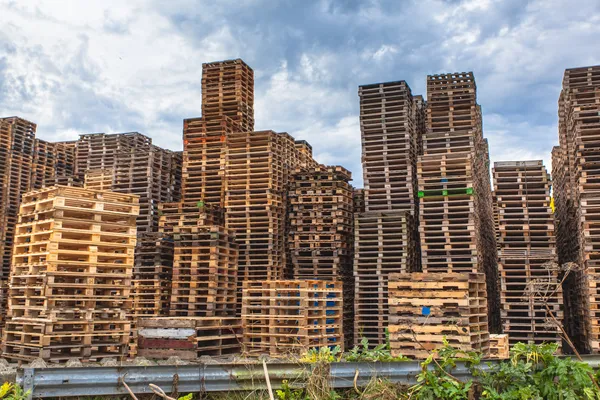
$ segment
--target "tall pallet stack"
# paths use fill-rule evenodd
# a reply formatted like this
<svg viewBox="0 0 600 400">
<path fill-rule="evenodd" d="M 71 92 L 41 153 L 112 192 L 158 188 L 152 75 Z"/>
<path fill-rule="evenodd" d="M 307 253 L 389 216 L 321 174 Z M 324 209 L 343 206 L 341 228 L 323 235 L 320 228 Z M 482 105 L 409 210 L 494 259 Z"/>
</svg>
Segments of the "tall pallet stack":
<svg viewBox="0 0 600 400">
<path fill-rule="evenodd" d="M 88 360 L 98 360 L 105 357 L 120 357 L 126 354 L 130 331 L 130 323 L 127 317 L 131 304 L 130 294 L 136 236 L 135 219 L 139 210 L 137 196 L 104 191 L 95 191 L 78 188 L 57 186 L 30 192 L 23 196 L 15 238 L 10 284 L 8 318 L 3 336 L 3 357 L 14 360 L 27 361 L 39 358 L 49 361 L 64 361 L 73 357 Z"/>
<path fill-rule="evenodd" d="M 352 173 L 340 166 L 321 166 L 311 169 L 297 169 L 292 177 L 288 197 L 288 217 L 289 221 L 288 246 L 290 255 L 291 273 L 293 279 L 301 280 L 306 279 L 335 280 L 343 283 L 344 321 L 351 321 L 354 316 L 354 285 L 352 269 L 353 231 L 353 192 L 350 183 Z M 353 340 L 352 324 L 346 323 L 343 328 L 346 340 Z"/>
<path fill-rule="evenodd" d="M 343 305 L 341 283 L 336 281 L 299 280 L 275 280 L 273 281 L 264 281 L 244 282 L 242 306 L 243 336 L 244 334 L 243 349 L 248 354 L 268 354 L 278 356 L 301 353 L 309 349 L 340 345 L 343 351 L 344 345 L 342 326 L 342 313 Z"/>
<path fill-rule="evenodd" d="M 132 358 L 137 355 L 139 322 L 143 319 L 154 317 L 164 317 L 169 315 L 171 296 L 172 277 L 173 273 L 174 244 L 172 238 L 162 233 L 148 232 L 138 235 L 135 256 L 131 293 L 132 306 L 128 316 L 131 321 L 131 333 L 129 347 L 129 354 Z"/>
<path fill-rule="evenodd" d="M 493 206 L 489 173 L 489 159 L 487 141 L 483 137 L 481 111 L 476 99 L 476 87 L 473 74 L 469 72 L 427 76 L 427 131 L 423 136 L 423 154 L 418 161 L 419 226 L 423 272 L 463 273 L 480 272 L 486 275 L 490 331 L 500 330 L 499 288 L 493 215 Z"/>
<path fill-rule="evenodd" d="M 7 279 L 9 274 L 14 233 L 21 197 L 26 191 L 61 183 L 72 185 L 77 184 L 72 177 L 75 159 L 74 142 L 65 142 L 51 143 L 35 138 L 36 124 L 17 117 L 0 118 L 0 267 L 0 309 L 6 310 Z M 0 328 L 4 320 L 5 312 L 1 312 L 0 317 Z"/>
<path fill-rule="evenodd" d="M 571 272 L 564 284 L 566 320 L 570 336 L 580 351 L 600 352 L 600 326 L 597 313 L 600 296 L 598 281 L 600 281 L 600 242 L 597 235 L 600 212 L 600 197 L 598 193 L 600 178 L 596 160 L 600 147 L 598 136 L 600 129 L 598 114 L 600 110 L 600 66 L 566 69 L 563 80 L 563 87 L 559 99 L 559 147 L 553 149 L 554 194 L 556 210 L 558 251 L 560 263 L 574 262 L 582 270 Z"/>
<path fill-rule="evenodd" d="M 184 140 L 183 188 L 183 201 L 188 202 L 201 201 L 211 205 L 224 206 L 225 156 L 229 135 L 240 129 L 234 120 L 226 116 L 220 116 L 207 121 L 204 117 L 184 120 L 183 136 Z"/>
<path fill-rule="evenodd" d="M 132 297 L 133 303 L 131 317 L 135 320 L 143 316 L 168 316 L 171 297 L 171 284 L 173 272 L 173 262 L 174 244 L 172 239 L 161 233 L 152 232 L 139 235 L 137 243 L 132 285 L 133 283 Z"/>
<path fill-rule="evenodd" d="M 553 322 L 554 318 L 562 324 L 562 293 L 557 261 L 553 214 L 550 205 L 550 179 L 542 161 L 520 161 L 516 162 L 495 162 L 493 171 L 495 196 L 497 200 L 499 236 L 499 269 L 501 280 L 501 296 L 503 332 L 509 335 L 510 344 L 520 342 L 540 344 L 544 342 L 561 342 L 560 328 Z"/>
<path fill-rule="evenodd" d="M 202 67 L 202 117 L 184 120 L 183 136 L 184 140 L 183 193 L 183 200 L 187 202 L 201 201 L 213 205 L 224 206 L 224 182 L 226 178 L 225 157 L 229 135 L 234 132 L 244 132 L 248 134 L 254 130 L 254 74 L 252 69 L 240 59 L 218 62 L 204 63 Z"/>
<path fill-rule="evenodd" d="M 241 338 L 241 320 L 236 314 L 238 305 L 237 296 L 237 266 L 238 248 L 233 233 L 224 228 L 223 210 L 219 207 L 208 205 L 201 202 L 160 203 L 159 236 L 164 249 L 173 251 L 160 264 L 172 261 L 172 270 L 167 283 L 160 279 L 165 294 L 168 285 L 168 308 L 153 316 L 170 315 L 166 317 L 153 318 L 148 314 L 137 319 L 135 339 L 137 355 L 157 358 L 167 358 L 175 354 L 188 360 L 204 355 L 218 356 L 240 351 Z"/>
<path fill-rule="evenodd" d="M 250 133 L 242 132 L 234 133 L 229 136 L 226 159 L 226 176 L 225 203 L 226 227 L 234 231 L 240 247 L 239 270 L 240 282 L 248 280 L 274 280 L 283 278 L 286 261 L 286 221 L 287 191 L 293 172 L 304 159 L 296 147 L 294 139 L 286 133 L 278 133 L 271 131 L 259 131 Z M 311 165 L 317 164 L 310 158 Z"/>
<path fill-rule="evenodd" d="M 389 278 L 389 302 L 390 310 L 389 323 L 390 345 L 393 356 L 404 356 L 417 359 L 426 359 L 432 351 L 443 346 L 444 340 L 448 341 L 454 348 L 465 351 L 477 351 L 486 354 L 489 348 L 486 284 L 484 275 L 475 273 L 406 273 L 402 274 L 391 274 Z"/>
<path fill-rule="evenodd" d="M 218 207 L 201 205 L 196 203 L 161 203 L 160 233 L 172 240 L 174 245 L 173 266 L 169 312 L 170 317 L 234 317 L 236 312 L 237 272 L 238 249 L 232 232 L 224 228 L 222 212 Z"/>
<path fill-rule="evenodd" d="M 400 81 L 359 86 L 362 157 L 364 184 L 364 212 L 355 215 L 355 251 L 354 266 L 355 288 L 355 315 L 354 342 L 359 343 L 363 337 L 368 339 L 371 345 L 385 343 L 388 311 L 387 301 L 388 297 L 387 285 L 389 273 L 419 271 L 419 261 L 415 221 L 418 211 L 416 164 L 419 137 L 424 129 L 423 109 L 415 101 L 406 82 Z"/>
<path fill-rule="evenodd" d="M 0 190 L 0 255 L 2 259 L 1 275 L 3 280 L 7 279 L 10 269 L 13 240 L 22 195 L 28 191 L 31 187 L 32 166 L 33 164 L 36 124 L 17 117 L 0 118 L 0 178 L 2 182 Z"/>
<path fill-rule="evenodd" d="M 180 200 L 181 192 L 181 169 L 182 159 L 179 153 L 163 149 L 152 144 L 152 140 L 148 137 L 136 132 L 130 133 L 108 134 L 101 133 L 81 135 L 77 143 L 76 168 L 76 175 L 83 179 L 87 176 L 86 186 L 91 188 L 98 187 L 106 188 L 111 178 L 110 189 L 116 192 L 134 194 L 140 197 L 140 213 L 137 223 L 139 233 L 148 232 L 156 232 L 158 228 L 158 203 L 163 202 L 171 202 Z"/>
</svg>

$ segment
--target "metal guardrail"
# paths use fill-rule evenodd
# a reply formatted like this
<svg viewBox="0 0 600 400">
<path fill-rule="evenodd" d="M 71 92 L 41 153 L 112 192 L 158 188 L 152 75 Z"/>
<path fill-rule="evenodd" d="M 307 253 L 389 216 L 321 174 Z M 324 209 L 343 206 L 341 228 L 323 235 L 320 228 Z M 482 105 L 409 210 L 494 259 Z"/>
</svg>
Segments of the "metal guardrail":
<svg viewBox="0 0 600 400">
<path fill-rule="evenodd" d="M 67 397 L 72 396 L 112 396 L 129 394 L 122 384 L 123 380 L 135 394 L 151 393 L 149 383 L 157 385 L 168 393 L 176 391 L 183 394 L 191 393 L 220 392 L 267 389 L 262 363 L 256 364 L 219 364 L 152 366 L 90 367 L 66 368 L 25 368 L 18 371 L 17 381 L 25 391 L 30 391 L 29 398 Z M 355 376 L 357 386 L 364 386 L 374 377 L 384 378 L 397 383 L 414 384 L 416 375 L 421 371 L 420 361 L 379 363 L 352 362 L 334 363 L 330 365 L 330 383 L 333 388 L 350 388 L 354 386 Z M 273 389 L 279 389 L 284 380 L 288 380 L 292 386 L 302 386 L 311 372 L 314 366 L 307 364 L 282 364 L 267 364 L 270 379 Z M 458 378 L 467 380 L 471 377 L 470 372 L 464 365 L 460 365 L 451 373 Z M 584 356 L 585 361 L 596 369 L 600 366 L 600 356 Z M 497 359 L 482 363 L 481 368 L 487 369 L 489 364 L 498 363 Z"/>
</svg>

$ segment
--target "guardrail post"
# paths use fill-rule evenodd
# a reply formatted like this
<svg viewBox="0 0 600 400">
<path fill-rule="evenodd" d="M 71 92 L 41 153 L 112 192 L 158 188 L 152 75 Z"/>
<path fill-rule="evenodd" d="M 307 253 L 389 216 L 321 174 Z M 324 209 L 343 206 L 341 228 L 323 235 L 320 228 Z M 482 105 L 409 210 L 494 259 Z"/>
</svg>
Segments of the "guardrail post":
<svg viewBox="0 0 600 400">
<path fill-rule="evenodd" d="M 27 393 L 26 400 L 32 400 L 34 389 L 34 371 L 36 371 L 32 368 L 24 368 L 23 373 L 23 393 Z"/>
</svg>

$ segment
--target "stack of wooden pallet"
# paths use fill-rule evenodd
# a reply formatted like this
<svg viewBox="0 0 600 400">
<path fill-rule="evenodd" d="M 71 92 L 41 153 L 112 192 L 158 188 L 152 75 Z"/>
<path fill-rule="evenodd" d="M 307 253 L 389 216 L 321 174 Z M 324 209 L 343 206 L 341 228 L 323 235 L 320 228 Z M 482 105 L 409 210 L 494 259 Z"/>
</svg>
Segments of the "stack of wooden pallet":
<svg viewBox="0 0 600 400">
<path fill-rule="evenodd" d="M 140 199 L 140 214 L 137 222 L 138 232 L 156 232 L 158 227 L 158 203 L 179 201 L 181 196 L 181 169 L 182 159 L 181 154 L 160 148 L 152 144 L 152 140 L 148 137 L 139 133 L 133 132 L 120 134 L 94 134 L 82 135 L 77 143 L 76 174 L 81 177 L 87 177 L 86 187 L 93 188 L 106 188 L 121 193 L 136 194 Z"/>
<path fill-rule="evenodd" d="M 136 246 L 131 295 L 132 299 L 132 308 L 130 313 L 132 338 L 129 348 L 130 355 L 135 355 L 137 347 L 137 321 L 143 317 L 155 317 L 168 316 L 169 312 L 171 296 L 171 285 L 173 269 L 173 262 L 174 244 L 172 238 L 162 233 L 141 233 L 138 237 Z"/>
<path fill-rule="evenodd" d="M 304 169 L 297 168 L 292 178 L 288 196 L 288 217 L 289 221 L 288 244 L 293 279 L 339 280 L 344 284 L 344 321 L 351 321 L 354 316 L 354 281 L 352 271 L 353 214 L 351 178 L 351 172 L 340 166 L 319 166 L 312 169 Z M 343 325 L 346 341 L 353 338 L 353 324 L 347 323 Z"/>
<path fill-rule="evenodd" d="M 234 132 L 244 132 L 248 134 L 254 130 L 254 79 L 253 70 L 240 59 L 202 64 L 202 118 L 184 119 L 184 131 L 183 201 L 200 201 L 212 205 L 224 207 L 224 182 L 226 178 L 226 153 L 229 135 Z"/>
<path fill-rule="evenodd" d="M 471 272 L 480 270 L 482 266 L 482 258 L 478 257 L 477 236 L 477 215 L 475 211 L 473 180 L 473 162 L 471 153 L 450 153 L 437 155 L 420 157 L 418 169 L 419 177 L 419 192 L 422 204 L 420 216 L 420 228 L 422 241 L 423 272 Z"/>
<path fill-rule="evenodd" d="M 159 203 L 159 232 L 172 237 L 176 226 L 182 227 L 187 226 L 191 227 L 200 226 L 223 225 L 224 221 L 224 214 L 222 209 L 217 206 L 208 205 L 202 202 L 180 202 L 176 203 Z"/>
<path fill-rule="evenodd" d="M 296 169 L 292 179 L 288 197 L 290 226 L 288 241 L 291 257 L 292 276 L 296 279 L 335 279 L 344 280 L 351 278 L 352 224 L 352 189 L 349 183 L 352 174 L 341 166 L 319 167 L 309 170 Z"/>
<path fill-rule="evenodd" d="M 222 227 L 215 225 L 209 226 L 175 226 L 173 236 L 175 245 L 174 252 L 174 263 L 170 309 L 170 316 L 235 316 L 237 300 L 237 267 L 238 249 L 232 232 Z"/>
<path fill-rule="evenodd" d="M 115 173 L 113 169 L 95 169 L 91 170 L 86 170 L 84 181 L 85 179 L 84 187 L 88 189 L 95 190 L 109 190 L 113 187 L 114 181 Z"/>
<path fill-rule="evenodd" d="M 11 257 L 15 226 L 17 221 L 21 196 L 31 188 L 32 167 L 33 163 L 36 125 L 18 117 L 0 118 L 0 178 L 1 182 L 0 195 L 0 236 L 1 278 L 6 281 L 10 271 Z"/>
<path fill-rule="evenodd" d="M 313 160 L 313 156 L 312 147 L 307 141 L 303 140 L 295 140 L 295 147 L 297 151 L 293 153 L 297 155 L 299 161 L 299 165 L 304 166 L 310 168 L 315 165 L 315 161 Z"/>
<path fill-rule="evenodd" d="M 418 137 L 422 135 L 424 118 L 422 107 L 417 105 L 405 81 L 359 86 L 363 174 L 365 187 L 364 194 L 364 212 L 355 213 L 355 256 L 354 263 L 355 289 L 355 317 L 354 340 L 358 344 L 364 336 L 373 345 L 385 343 L 387 322 L 387 288 L 388 274 L 396 272 L 411 272 L 419 270 L 418 247 L 414 218 L 417 214 L 416 160 L 418 149 Z"/>
<path fill-rule="evenodd" d="M 418 122 L 423 116 L 418 116 L 410 87 L 403 81 L 359 86 L 361 135 L 363 154 L 363 166 L 368 168 L 364 173 L 365 195 L 365 207 L 367 211 L 415 211 L 417 202 L 415 161 L 417 156 L 417 138 L 420 134 Z"/>
<path fill-rule="evenodd" d="M 391 274 L 389 284 L 390 295 L 389 299 L 390 313 L 389 322 L 390 344 L 393 356 L 401 355 L 417 359 L 426 359 L 433 350 L 441 348 L 445 339 L 455 348 L 465 351 L 478 351 L 486 354 L 489 348 L 489 340 L 485 278 L 483 274 L 467 273 L 411 273 L 407 274 Z"/>
<path fill-rule="evenodd" d="M 247 280 L 282 279 L 286 262 L 285 252 L 286 244 L 286 219 L 287 189 L 293 172 L 300 164 L 302 157 L 295 145 L 294 139 L 286 133 L 276 133 L 272 131 L 262 131 L 249 133 L 241 132 L 231 134 L 228 140 L 226 163 L 225 205 L 226 209 L 226 227 L 235 232 L 240 251 L 239 265 L 240 283 Z M 317 163 L 310 159 L 313 166 Z"/>
<path fill-rule="evenodd" d="M 241 332 L 241 322 L 239 318 L 225 317 L 206 317 L 202 318 L 184 317 L 144 318 L 140 320 L 138 334 L 138 355 L 145 357 L 157 359 L 165 359 L 176 356 L 184 360 L 194 360 L 202 356 L 220 356 L 239 353 L 243 336 Z"/>
<path fill-rule="evenodd" d="M 542 161 L 522 161 L 518 162 L 495 162 L 493 172 L 499 219 L 499 270 L 501 278 L 501 298 L 503 331 L 509 335 L 510 343 L 524 342 L 526 343 L 561 342 L 560 329 L 554 322 L 554 318 L 562 323 L 562 293 L 556 256 L 553 215 L 550 206 L 550 180 Z"/>
<path fill-rule="evenodd" d="M 3 337 L 3 357 L 24 361 L 40 358 L 51 361 L 64 361 L 72 357 L 97 360 L 106 357 L 120 357 L 126 354 L 130 331 L 130 323 L 127 315 L 131 306 L 130 292 L 136 240 L 135 219 L 139 210 L 137 196 L 69 187 L 52 187 L 30 192 L 23 196 L 15 238 L 10 284 L 8 318 Z"/>
<path fill-rule="evenodd" d="M 46 186 L 51 186 L 57 182 L 74 176 L 75 160 L 75 142 L 61 142 L 51 143 L 39 139 L 35 139 L 34 144 L 34 155 L 31 174 L 32 173 L 30 185 L 31 189 L 39 189 Z"/>
<path fill-rule="evenodd" d="M 209 205 L 199 202 L 160 203 L 159 208 L 159 235 L 166 251 L 160 257 L 162 264 L 172 261 L 172 274 L 165 285 L 166 278 L 160 276 L 161 287 L 169 285 L 168 311 L 163 311 L 160 315 L 169 314 L 170 318 L 153 318 L 142 315 L 138 320 L 138 331 L 136 335 L 137 355 L 161 358 L 177 355 L 187 359 L 202 355 L 221 355 L 239 351 L 241 338 L 240 334 L 241 320 L 235 315 L 238 307 L 237 284 L 237 267 L 238 249 L 232 232 L 223 227 L 224 217 L 221 207 Z M 193 336 L 180 336 L 191 329 L 195 331 Z M 172 251 L 168 256 L 166 248 Z"/>
<path fill-rule="evenodd" d="M 365 210 L 365 196 L 364 189 L 357 188 L 353 188 L 353 213 L 363 213 Z"/>
<path fill-rule="evenodd" d="M 600 111 L 600 66 L 566 69 L 563 81 L 563 88 L 559 98 L 559 147 L 553 149 L 553 168 L 555 184 L 554 188 L 557 223 L 558 254 L 560 263 L 575 262 L 582 270 L 571 272 L 564 284 L 565 292 L 566 319 L 570 335 L 580 351 L 592 351 L 596 352 L 600 350 L 600 324 L 598 320 L 597 310 L 600 303 L 600 243 L 598 236 L 600 209 L 600 201 L 599 190 L 600 174 L 597 167 L 597 160 L 600 149 L 600 124 L 597 116 Z"/>
<path fill-rule="evenodd" d="M 240 129 L 233 119 L 223 115 L 209 119 L 203 117 L 184 120 L 183 136 L 184 140 L 183 187 L 183 201 L 192 202 L 202 201 L 208 204 L 224 207 L 224 188 L 223 181 L 225 177 L 225 160 L 228 137 L 231 133 Z"/>
<path fill-rule="evenodd" d="M 483 137 L 481 111 L 476 99 L 476 87 L 473 73 L 462 73 L 427 76 L 427 130 L 423 137 L 423 154 L 418 158 L 419 198 L 419 228 L 422 253 L 423 272 L 482 272 L 486 277 L 491 330 L 496 331 L 500 329 L 499 290 L 491 188 L 489 176 L 489 158 L 487 142 Z"/>
<path fill-rule="evenodd" d="M 343 304 L 341 283 L 336 281 L 267 281 L 244 282 L 242 306 L 243 340 L 244 351 L 250 354 L 268 354 L 278 356 L 302 352 L 312 348 L 318 348 L 339 345 L 343 350 L 342 313 Z"/>
<path fill-rule="evenodd" d="M 160 232 L 171 237 L 174 243 L 172 289 L 169 315 L 174 316 L 199 317 L 210 316 L 234 316 L 236 308 L 237 274 L 237 264 L 238 250 L 232 232 L 222 227 L 222 211 L 217 207 L 204 205 L 200 203 L 164 203 L 160 205 Z"/>
<path fill-rule="evenodd" d="M 202 67 L 202 114 L 206 121 L 219 120 L 223 116 L 229 117 L 239 126 L 239 130 L 245 132 L 252 132 L 254 128 L 254 74 L 252 69 L 241 59 L 204 63 Z"/>
</svg>

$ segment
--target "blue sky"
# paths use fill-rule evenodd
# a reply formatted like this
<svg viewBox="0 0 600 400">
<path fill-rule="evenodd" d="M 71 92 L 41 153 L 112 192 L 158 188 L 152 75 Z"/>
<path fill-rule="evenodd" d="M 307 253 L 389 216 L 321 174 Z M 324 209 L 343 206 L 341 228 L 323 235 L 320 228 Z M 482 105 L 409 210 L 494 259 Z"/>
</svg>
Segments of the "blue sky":
<svg viewBox="0 0 600 400">
<path fill-rule="evenodd" d="M 483 108 L 484 134 L 489 140 L 492 161 L 544 159 L 549 168 L 551 147 L 557 143 L 557 103 L 564 68 L 600 64 L 600 0 L 531 0 L 417 0 L 413 1 L 355 0 L 231 0 L 209 1 L 175 0 L 142 0 L 68 1 L 0 0 L 0 116 L 18 115 L 38 123 L 38 137 L 48 140 L 76 139 L 80 133 L 137 131 L 151 136 L 156 144 L 173 149 L 182 149 L 182 119 L 201 115 L 201 63 L 241 57 L 255 70 L 255 106 L 256 128 L 285 131 L 312 144 L 316 158 L 323 163 L 344 165 L 354 173 L 354 185 L 362 186 L 357 86 L 361 84 L 406 79 L 415 94 L 425 94 L 426 74 L 460 71 L 474 71 L 478 87 L 478 99 Z"/>
</svg>

